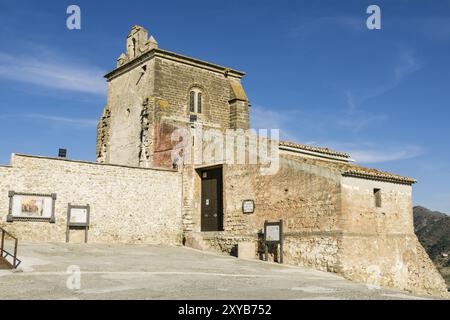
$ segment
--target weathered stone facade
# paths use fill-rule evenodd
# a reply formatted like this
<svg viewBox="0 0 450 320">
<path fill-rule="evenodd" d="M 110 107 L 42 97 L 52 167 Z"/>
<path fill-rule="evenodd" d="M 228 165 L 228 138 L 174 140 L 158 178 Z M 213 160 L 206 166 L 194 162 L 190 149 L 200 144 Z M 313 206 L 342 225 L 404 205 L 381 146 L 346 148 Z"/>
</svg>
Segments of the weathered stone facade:
<svg viewBox="0 0 450 320">
<path fill-rule="evenodd" d="M 248 129 L 248 101 L 240 82 L 244 73 L 170 52 L 158 48 L 156 43 L 151 47 L 146 47 L 147 31 L 141 27 L 135 26 L 127 39 L 128 45 L 134 34 L 137 47 L 146 49 L 139 50 L 140 55 L 133 59 L 129 51 L 127 57 L 117 69 L 106 75 L 108 82 L 108 101 L 98 128 L 97 147 L 97 158 L 99 162 L 114 163 L 135 166 L 172 167 L 171 151 L 177 143 L 171 141 L 171 135 L 175 128 L 190 128 L 190 114 L 197 116 L 196 122 L 207 128 L 213 128 L 223 130 L 227 128 Z M 189 93 L 194 88 L 201 89 L 203 96 L 202 113 L 189 111 Z"/>
<path fill-rule="evenodd" d="M 91 241 L 143 242 L 179 244 L 236 256 L 239 242 L 247 257 L 254 243 L 254 258 L 261 257 L 260 239 L 264 221 L 284 219 L 284 261 L 290 264 L 306 266 L 339 273 L 350 279 L 375 285 L 399 288 L 421 293 L 441 294 L 446 290 L 444 282 L 414 235 L 412 217 L 412 179 L 351 164 L 348 154 L 327 149 L 277 141 L 275 147 L 279 169 L 269 174 L 262 172 L 263 164 L 249 161 L 254 156 L 252 132 L 243 132 L 249 128 L 249 102 L 241 84 L 242 72 L 159 49 L 156 40 L 144 28 L 135 26 L 128 36 L 126 53 L 120 55 L 115 70 L 106 75 L 108 83 L 108 100 L 98 125 L 97 144 L 98 164 L 15 155 L 11 167 L 0 167 L 0 191 L 6 195 L 10 189 L 22 192 L 57 193 L 56 224 L 13 222 L 6 227 L 22 239 L 48 241 L 64 241 L 67 203 L 90 204 L 93 212 L 90 234 Z M 202 231 L 203 211 L 211 199 L 203 199 L 203 172 L 211 168 L 220 168 L 221 179 L 217 194 L 223 201 L 215 216 L 222 220 L 216 231 Z M 244 139 L 244 145 L 233 147 L 232 151 L 244 150 L 245 163 L 230 163 L 227 152 L 213 139 L 206 140 L 196 135 L 199 128 L 220 133 L 230 129 Z M 189 160 L 197 148 L 207 154 L 214 151 L 216 157 L 198 162 Z M 244 215 L 242 207 L 244 200 L 254 200 L 255 212 Z M 4 225 L 8 206 L 6 197 L 0 201 Z M 278 252 L 271 250 L 271 259 L 277 260 Z M 180 128 L 186 135 L 179 135 Z"/>
<path fill-rule="evenodd" d="M 264 221 L 283 219 L 285 235 L 284 262 L 340 273 L 352 280 L 373 284 L 435 294 L 445 292 L 444 282 L 419 244 L 413 232 L 412 215 L 412 185 L 415 180 L 384 172 L 352 165 L 347 154 L 326 149 L 285 142 L 278 144 L 281 155 L 278 172 L 270 175 L 261 174 L 261 166 L 253 164 L 228 164 L 225 157 L 199 163 L 186 161 L 194 148 L 204 151 L 211 146 L 212 141 L 200 141 L 191 130 L 201 126 L 203 130 L 216 129 L 223 132 L 227 129 L 249 129 L 249 102 L 240 81 L 244 73 L 159 49 L 154 47 L 141 50 L 137 58 L 130 57 L 129 51 L 118 68 L 107 75 L 109 86 L 107 107 L 98 129 L 99 162 L 157 167 L 178 168 L 182 175 L 183 242 L 189 246 L 236 256 L 239 243 L 255 243 L 255 257 L 261 256 L 260 239 Z M 202 170 L 209 167 L 221 167 L 223 179 L 223 230 L 202 233 Z M 203 93 L 203 111 L 193 113 L 189 93 L 194 89 Z M 253 214 L 247 215 L 242 213 L 242 202 L 247 199 L 253 199 L 257 207 Z M 141 30 L 136 43 L 147 43 L 147 33 L 142 27 L 134 27 L 127 40 Z M 172 136 L 179 127 L 189 133 L 182 138 Z M 174 163 L 173 154 L 184 154 L 184 163 Z M 249 152 L 249 141 L 243 147 Z M 277 252 L 273 252 L 272 259 L 276 259 Z M 196 120 L 189 119 L 195 113 Z M 245 133 L 246 139 L 252 134 Z"/>
<path fill-rule="evenodd" d="M 181 227 L 181 179 L 178 173 L 170 170 L 145 169 L 68 160 L 20 155 L 12 156 L 11 167 L 0 167 L 0 193 L 6 195 L 0 199 L 0 225 L 19 237 L 21 241 L 46 241 L 61 242 L 65 241 L 68 204 L 79 205 L 90 204 L 91 210 L 89 242 L 148 243 L 180 244 L 182 236 Z M 55 223 L 22 221 L 6 222 L 9 206 L 8 191 L 25 193 L 56 194 L 55 209 Z M 83 240 L 84 231 L 72 230 L 70 242 Z"/>
</svg>

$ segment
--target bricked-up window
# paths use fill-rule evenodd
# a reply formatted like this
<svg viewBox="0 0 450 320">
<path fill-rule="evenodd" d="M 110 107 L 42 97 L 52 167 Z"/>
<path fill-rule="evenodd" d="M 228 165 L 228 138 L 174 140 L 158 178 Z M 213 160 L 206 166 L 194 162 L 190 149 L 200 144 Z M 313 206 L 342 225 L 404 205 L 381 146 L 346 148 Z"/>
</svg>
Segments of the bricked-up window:
<svg viewBox="0 0 450 320">
<path fill-rule="evenodd" d="M 195 93 L 196 92 L 192 91 L 190 93 L 190 112 L 195 112 Z"/>
<path fill-rule="evenodd" d="M 202 113 L 203 103 L 203 96 L 201 90 L 197 88 L 195 88 L 190 91 L 189 102 L 189 111 L 192 113 Z"/>
<path fill-rule="evenodd" d="M 375 207 L 380 208 L 382 207 L 382 194 L 381 189 L 374 189 L 373 191 L 374 197 L 374 201 Z"/>
</svg>

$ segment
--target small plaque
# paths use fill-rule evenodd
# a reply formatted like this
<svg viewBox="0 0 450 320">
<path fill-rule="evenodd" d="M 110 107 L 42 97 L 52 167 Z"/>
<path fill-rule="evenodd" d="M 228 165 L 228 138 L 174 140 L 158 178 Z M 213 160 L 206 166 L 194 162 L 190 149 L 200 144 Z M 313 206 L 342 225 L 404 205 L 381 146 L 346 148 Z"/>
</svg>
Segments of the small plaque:
<svg viewBox="0 0 450 320">
<path fill-rule="evenodd" d="M 255 209 L 255 204 L 253 200 L 244 200 L 243 202 L 242 209 L 244 214 L 250 214 L 254 213 Z"/>
</svg>

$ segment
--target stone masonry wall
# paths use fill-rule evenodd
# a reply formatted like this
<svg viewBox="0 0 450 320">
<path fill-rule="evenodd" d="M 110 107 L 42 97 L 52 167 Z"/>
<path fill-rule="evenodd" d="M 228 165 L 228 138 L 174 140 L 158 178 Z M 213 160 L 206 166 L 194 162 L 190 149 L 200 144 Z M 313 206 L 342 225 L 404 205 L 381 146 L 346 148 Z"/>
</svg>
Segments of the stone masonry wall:
<svg viewBox="0 0 450 320">
<path fill-rule="evenodd" d="M 285 263 L 310 267 L 321 270 L 336 272 L 352 280 L 376 286 L 399 288 L 417 293 L 424 293 L 438 295 L 445 293 L 445 283 L 418 242 L 412 227 L 412 211 L 411 186 L 342 176 L 335 163 L 304 158 L 282 155 L 280 165 L 280 169 L 276 175 L 262 175 L 257 165 L 223 165 L 224 185 L 224 232 L 200 232 L 200 206 L 194 199 L 199 199 L 200 177 L 194 173 L 189 187 L 194 188 L 190 197 L 191 218 L 183 220 L 188 223 L 190 232 L 186 233 L 188 245 L 199 248 L 226 254 L 236 255 L 239 242 L 253 242 L 258 249 L 258 236 L 266 220 L 276 220 L 283 219 L 285 236 L 284 257 Z M 242 213 L 242 201 L 248 199 L 255 200 L 256 209 L 254 214 L 246 215 Z M 382 208 L 376 208 L 373 192 L 375 188 L 382 191 Z M 261 247 L 254 255 L 261 257 Z M 272 252 L 272 260 L 277 252 Z"/>
<path fill-rule="evenodd" d="M 189 127 L 190 118 L 189 101 L 189 93 L 194 87 L 202 92 L 202 112 L 197 114 L 198 120 L 206 129 L 224 130 L 230 128 L 236 128 L 247 129 L 249 125 L 248 108 L 248 102 L 242 87 L 239 79 L 225 73 L 158 56 L 155 56 L 147 60 L 139 61 L 128 70 L 110 79 L 108 86 L 108 100 L 99 124 L 97 135 L 97 158 L 99 162 L 144 167 L 172 167 L 170 161 L 170 149 L 174 146 L 169 146 L 172 132 L 179 127 Z M 230 102 L 233 108 L 233 114 L 230 109 Z"/>
<path fill-rule="evenodd" d="M 202 114 L 199 114 L 199 119 L 205 122 L 215 124 L 220 128 L 225 129 L 230 127 L 230 113 L 229 100 L 231 100 L 231 93 L 230 80 L 223 74 L 215 72 L 173 61 L 160 58 L 155 58 L 155 96 L 159 97 L 167 101 L 168 106 L 160 116 L 173 118 L 180 117 L 181 120 L 188 121 L 189 108 L 188 107 L 190 91 L 194 86 L 202 90 L 204 102 Z"/>
<path fill-rule="evenodd" d="M 342 177 L 342 212 L 341 227 L 344 231 L 341 249 L 342 274 L 352 280 L 387 287 L 394 287 L 420 293 L 439 294 L 447 290 L 444 281 L 423 249 L 415 236 L 413 228 L 412 201 L 412 186 L 346 177 Z M 381 207 L 375 207 L 373 189 L 381 189 Z"/>
<path fill-rule="evenodd" d="M 112 243 L 136 243 L 181 244 L 182 235 L 181 218 L 181 178 L 179 173 L 171 171 L 137 168 L 27 156 L 13 155 L 11 167 L 0 167 L 0 225 L 23 241 L 49 241 L 60 242 L 65 241 L 67 210 L 68 203 L 91 206 L 91 220 L 89 234 L 89 242 Z M 8 191 L 47 194 L 57 193 L 55 214 L 57 223 L 15 221 L 11 223 L 6 222 L 9 206 Z M 82 241 L 83 231 L 71 231 L 71 241 Z"/>
<path fill-rule="evenodd" d="M 142 119 L 146 116 L 146 112 L 151 114 L 152 108 L 148 106 L 149 99 L 153 101 L 152 97 L 154 81 L 154 60 L 150 60 L 142 63 L 125 73 L 109 81 L 108 86 L 108 99 L 106 108 L 109 113 L 106 149 L 103 162 L 107 163 L 118 164 L 133 166 L 139 166 L 141 162 L 142 150 L 143 142 L 142 137 L 145 133 L 143 129 L 150 127 L 152 118 Z M 99 131 L 97 141 L 101 138 Z M 146 111 L 144 107 L 149 108 L 151 111 Z"/>
<path fill-rule="evenodd" d="M 200 206 L 196 205 L 192 211 L 193 217 L 189 220 L 191 232 L 188 236 L 188 245 L 209 250 L 231 254 L 236 253 L 236 246 L 241 241 L 250 241 L 258 244 L 258 233 L 262 231 L 265 220 L 275 221 L 280 219 L 284 220 L 285 243 L 284 262 L 291 264 L 313 267 L 321 270 L 338 271 L 340 267 L 338 248 L 340 240 L 340 233 L 336 231 L 339 222 L 340 206 L 340 175 L 325 167 L 315 166 L 299 160 L 282 157 L 279 171 L 274 175 L 261 175 L 260 167 L 255 165 L 227 165 L 223 167 L 224 185 L 224 231 L 211 233 L 206 232 L 200 233 Z M 255 202 L 255 213 L 248 215 L 242 213 L 242 201 L 252 198 Z M 193 199 L 199 199 L 198 189 L 200 186 L 198 174 L 197 181 L 192 184 L 195 188 Z"/>
</svg>

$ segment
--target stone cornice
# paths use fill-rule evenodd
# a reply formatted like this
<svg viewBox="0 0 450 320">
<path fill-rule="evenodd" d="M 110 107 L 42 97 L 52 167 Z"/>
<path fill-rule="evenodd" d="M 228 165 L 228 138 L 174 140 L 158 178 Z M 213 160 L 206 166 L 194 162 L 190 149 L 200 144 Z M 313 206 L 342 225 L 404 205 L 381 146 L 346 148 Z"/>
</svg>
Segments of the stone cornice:
<svg viewBox="0 0 450 320">
<path fill-rule="evenodd" d="M 193 66 L 197 67 L 214 72 L 222 74 L 226 74 L 228 76 L 240 79 L 246 74 L 241 71 L 232 69 L 222 66 L 186 56 L 180 54 L 157 48 L 154 48 L 136 58 L 117 68 L 104 76 L 109 81 L 122 74 L 127 72 L 143 62 L 150 60 L 157 57 Z"/>
</svg>

